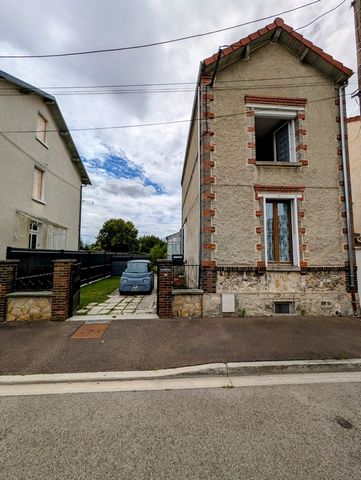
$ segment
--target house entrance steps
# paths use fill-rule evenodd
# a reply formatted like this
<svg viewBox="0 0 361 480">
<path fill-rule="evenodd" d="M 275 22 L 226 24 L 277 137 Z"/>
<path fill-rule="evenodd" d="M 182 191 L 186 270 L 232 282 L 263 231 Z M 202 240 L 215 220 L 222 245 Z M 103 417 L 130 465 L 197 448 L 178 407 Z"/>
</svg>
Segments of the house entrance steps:
<svg viewBox="0 0 361 480">
<path fill-rule="evenodd" d="M 82 309 L 77 311 L 77 313 L 66 321 L 98 322 L 109 322 L 115 320 L 137 320 L 158 319 L 156 312 L 156 305 L 157 299 L 155 288 L 152 293 L 147 295 L 120 295 L 118 289 L 108 296 L 107 300 L 99 304 L 91 303 Z"/>
</svg>

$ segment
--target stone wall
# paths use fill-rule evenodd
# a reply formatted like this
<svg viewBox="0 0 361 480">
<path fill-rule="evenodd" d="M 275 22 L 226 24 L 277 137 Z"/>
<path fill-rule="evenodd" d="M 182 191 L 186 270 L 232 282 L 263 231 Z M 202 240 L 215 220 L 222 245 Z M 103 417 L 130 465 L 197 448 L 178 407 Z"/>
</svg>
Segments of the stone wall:
<svg viewBox="0 0 361 480">
<path fill-rule="evenodd" d="M 28 321 L 51 320 L 52 296 L 52 292 L 14 292 L 7 295 L 7 300 L 6 321 Z"/>
<path fill-rule="evenodd" d="M 172 311 L 172 317 L 202 317 L 203 311 L 203 304 L 202 300 L 203 292 L 202 290 L 194 289 L 189 289 L 185 290 L 173 290 Z"/>
<path fill-rule="evenodd" d="M 217 281 L 217 294 L 205 294 L 203 300 L 204 316 L 216 316 L 221 315 L 221 293 L 234 293 L 236 300 L 236 314 L 255 315 L 274 315 L 274 301 L 292 302 L 294 306 L 294 312 L 299 315 L 352 315 L 351 295 L 346 292 L 346 276 L 344 271 L 320 271 L 296 272 L 266 272 L 258 273 L 254 271 L 249 272 L 218 272 Z"/>
</svg>

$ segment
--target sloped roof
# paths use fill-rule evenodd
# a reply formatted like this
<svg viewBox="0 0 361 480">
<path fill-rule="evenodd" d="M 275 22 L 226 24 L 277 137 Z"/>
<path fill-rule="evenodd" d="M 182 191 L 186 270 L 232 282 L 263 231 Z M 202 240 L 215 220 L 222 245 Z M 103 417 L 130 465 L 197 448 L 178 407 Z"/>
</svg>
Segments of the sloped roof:
<svg viewBox="0 0 361 480">
<path fill-rule="evenodd" d="M 0 70 L 0 77 L 8 82 L 13 84 L 19 88 L 22 93 L 27 94 L 35 94 L 43 98 L 43 99 L 48 106 L 52 114 L 59 131 L 59 133 L 68 149 L 72 160 L 75 164 L 81 178 L 82 184 L 90 186 L 91 182 L 75 145 L 60 109 L 56 101 L 55 97 L 11 75 L 5 72 Z"/>
<path fill-rule="evenodd" d="M 308 40 L 284 22 L 283 18 L 276 18 L 274 22 L 255 32 L 243 38 L 222 50 L 218 67 L 220 69 L 244 57 L 247 48 L 249 54 L 257 48 L 272 41 L 276 41 L 286 47 L 304 62 L 313 66 L 336 83 L 343 83 L 353 74 L 352 70 L 348 68 Z M 217 53 L 203 60 L 203 74 L 212 73 L 217 61 L 218 53 Z"/>
</svg>

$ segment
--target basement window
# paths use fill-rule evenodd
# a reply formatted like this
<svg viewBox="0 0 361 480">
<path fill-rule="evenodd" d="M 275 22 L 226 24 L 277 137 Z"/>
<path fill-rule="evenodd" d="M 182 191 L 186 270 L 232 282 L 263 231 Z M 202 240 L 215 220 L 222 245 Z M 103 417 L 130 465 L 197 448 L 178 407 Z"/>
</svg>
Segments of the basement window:
<svg viewBox="0 0 361 480">
<path fill-rule="evenodd" d="M 294 309 L 293 302 L 274 302 L 274 313 L 277 314 L 283 314 L 285 315 L 294 313 Z"/>
<path fill-rule="evenodd" d="M 256 152 L 256 162 L 296 162 L 295 141 L 295 125 L 296 111 L 282 111 L 269 109 L 269 111 L 265 110 L 256 111 L 255 120 Z"/>
</svg>

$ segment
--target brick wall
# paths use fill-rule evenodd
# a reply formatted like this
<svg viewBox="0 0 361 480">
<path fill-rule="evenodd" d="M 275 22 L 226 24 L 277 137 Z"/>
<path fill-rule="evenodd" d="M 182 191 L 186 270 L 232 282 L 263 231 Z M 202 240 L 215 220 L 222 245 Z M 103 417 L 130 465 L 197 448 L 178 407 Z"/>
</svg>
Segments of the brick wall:
<svg viewBox="0 0 361 480">
<path fill-rule="evenodd" d="M 6 295 L 12 291 L 14 286 L 14 282 L 16 277 L 16 271 L 18 260 L 4 260 L 0 262 L 0 322 L 4 322 L 6 319 Z"/>
<path fill-rule="evenodd" d="M 172 288 L 173 284 L 172 265 L 172 260 L 158 260 L 158 314 L 160 318 L 168 318 L 172 317 Z"/>
<path fill-rule="evenodd" d="M 63 321 L 69 317 L 69 306 L 71 291 L 71 271 L 72 267 L 76 262 L 76 260 L 66 260 L 57 260 L 53 261 L 54 266 L 53 277 L 53 288 L 52 311 L 52 320 Z"/>
</svg>

